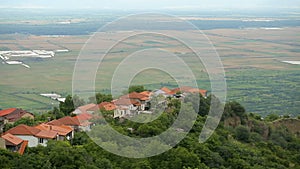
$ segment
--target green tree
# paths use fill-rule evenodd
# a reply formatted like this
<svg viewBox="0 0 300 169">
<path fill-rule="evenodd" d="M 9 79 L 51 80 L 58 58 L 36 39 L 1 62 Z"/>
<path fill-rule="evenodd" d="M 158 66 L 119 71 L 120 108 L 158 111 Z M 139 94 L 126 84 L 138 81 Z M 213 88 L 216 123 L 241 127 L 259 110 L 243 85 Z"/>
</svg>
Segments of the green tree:
<svg viewBox="0 0 300 169">
<path fill-rule="evenodd" d="M 245 142 L 248 142 L 249 141 L 250 133 L 249 129 L 247 127 L 243 126 L 238 126 L 235 130 L 235 135 L 237 140 Z"/>
<path fill-rule="evenodd" d="M 134 86 L 130 86 L 128 90 L 128 93 L 136 92 L 140 93 L 141 92 L 146 91 L 146 90 L 143 85 L 132 85 Z"/>
<path fill-rule="evenodd" d="M 38 125 L 37 124 L 37 123 L 34 119 L 27 117 L 26 118 L 22 118 L 15 122 L 14 125 L 15 126 L 19 126 L 17 125 L 24 124 L 30 126 Z"/>
<path fill-rule="evenodd" d="M 84 132 L 76 132 L 74 135 L 74 137 L 72 141 L 71 140 L 72 145 L 82 145 L 86 144 L 90 141 L 91 141 L 89 136 Z"/>
<path fill-rule="evenodd" d="M 224 110 L 224 114 L 230 115 L 233 116 L 231 115 L 236 115 L 240 117 L 244 117 L 246 112 L 245 108 L 239 103 L 235 101 L 230 102 L 226 103 Z"/>
<path fill-rule="evenodd" d="M 113 167 L 113 166 L 110 161 L 111 160 L 105 159 L 107 158 L 102 159 L 98 158 L 97 160 L 96 158 L 95 165 L 95 166 L 99 168 L 100 169 L 112 169 Z"/>
<path fill-rule="evenodd" d="M 79 98 L 80 97 L 76 95 L 73 97 L 70 95 L 68 95 L 65 100 L 65 102 L 60 102 L 59 107 L 60 111 L 64 113 L 64 115 L 69 115 L 73 110 L 74 112 L 75 108 L 81 106 L 85 104 L 85 101 L 83 99 Z"/>
<path fill-rule="evenodd" d="M 268 121 L 272 122 L 281 118 L 276 114 L 270 114 L 266 116 L 265 120 Z"/>
<path fill-rule="evenodd" d="M 90 103 L 96 103 L 98 104 L 104 102 L 111 102 L 113 99 L 111 94 L 107 94 L 97 93 L 95 97 L 90 97 L 89 100 Z"/>
<path fill-rule="evenodd" d="M 66 115 L 70 115 L 68 114 L 75 110 L 73 100 L 71 95 L 68 95 L 65 100 L 65 102 L 60 102 L 59 107 L 60 111 L 64 113 Z"/>
</svg>

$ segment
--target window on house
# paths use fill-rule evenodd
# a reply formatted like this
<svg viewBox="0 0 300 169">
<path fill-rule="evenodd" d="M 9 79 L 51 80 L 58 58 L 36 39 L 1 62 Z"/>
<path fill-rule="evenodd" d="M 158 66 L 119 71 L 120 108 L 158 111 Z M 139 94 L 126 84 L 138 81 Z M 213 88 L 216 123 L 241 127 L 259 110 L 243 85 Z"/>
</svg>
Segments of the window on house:
<svg viewBox="0 0 300 169">
<path fill-rule="evenodd" d="M 39 138 L 39 143 L 43 143 L 43 138 Z"/>
</svg>

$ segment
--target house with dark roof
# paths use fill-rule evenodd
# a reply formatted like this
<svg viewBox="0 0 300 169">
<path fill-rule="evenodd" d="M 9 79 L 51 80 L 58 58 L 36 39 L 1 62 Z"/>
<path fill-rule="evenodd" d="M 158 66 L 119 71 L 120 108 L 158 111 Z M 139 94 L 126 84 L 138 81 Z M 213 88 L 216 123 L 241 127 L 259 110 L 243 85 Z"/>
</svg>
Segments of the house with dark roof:
<svg viewBox="0 0 300 169">
<path fill-rule="evenodd" d="M 5 124 L 8 123 L 13 123 L 18 120 L 22 118 L 27 118 L 25 117 L 29 118 L 34 119 L 34 115 L 33 114 L 21 109 L 15 108 L 8 108 L 10 109 L 1 110 L 0 113 L 0 117 L 3 117 L 4 118 L 4 122 Z"/>
<path fill-rule="evenodd" d="M 58 132 L 41 130 L 37 128 L 28 126 L 23 124 L 22 124 L 12 128 L 5 133 L 6 134 L 8 133 L 19 138 L 23 140 L 27 140 L 28 142 L 28 147 L 36 147 L 37 145 L 41 145 L 46 146 L 48 141 L 51 140 L 56 140 L 58 135 L 57 133 Z"/>
</svg>

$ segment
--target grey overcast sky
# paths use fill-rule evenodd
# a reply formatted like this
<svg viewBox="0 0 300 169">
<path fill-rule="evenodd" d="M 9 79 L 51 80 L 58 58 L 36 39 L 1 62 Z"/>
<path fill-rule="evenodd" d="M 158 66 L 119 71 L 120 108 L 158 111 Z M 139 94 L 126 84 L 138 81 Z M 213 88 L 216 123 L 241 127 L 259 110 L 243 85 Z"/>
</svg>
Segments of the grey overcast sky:
<svg viewBox="0 0 300 169">
<path fill-rule="evenodd" d="M 68 9 L 93 8 L 96 9 L 121 9 L 119 10 L 134 9 L 146 10 L 153 9 L 190 9 L 221 10 L 244 9 L 271 9 L 287 8 L 300 9 L 300 0 L 1 0 L 0 8 L 45 8 Z"/>
</svg>

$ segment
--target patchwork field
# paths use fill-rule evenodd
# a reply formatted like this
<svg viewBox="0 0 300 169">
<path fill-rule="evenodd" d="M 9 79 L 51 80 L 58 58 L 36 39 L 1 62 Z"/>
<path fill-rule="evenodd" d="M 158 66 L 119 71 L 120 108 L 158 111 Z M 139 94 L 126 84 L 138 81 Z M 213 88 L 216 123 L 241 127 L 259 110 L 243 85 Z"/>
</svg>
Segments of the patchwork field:
<svg viewBox="0 0 300 169">
<path fill-rule="evenodd" d="M 300 32 L 300 28 L 286 28 L 276 30 L 254 29 L 226 29 L 208 30 L 204 31 L 219 53 L 225 69 L 228 88 L 228 99 L 240 101 L 250 112 L 255 112 L 265 115 L 269 113 L 286 114 L 299 114 L 300 96 L 300 66 L 281 62 L 282 61 L 299 61 Z M 31 66 L 30 70 L 18 65 L 12 65 L 0 64 L 1 77 L 0 88 L 0 108 L 16 107 L 20 107 L 36 113 L 48 111 L 51 107 L 55 106 L 59 103 L 38 95 L 41 93 L 48 93 L 53 92 L 58 93 L 64 96 L 71 93 L 72 89 L 72 78 L 75 62 L 81 49 L 88 39 L 89 35 L 67 36 L 38 36 L 30 35 L 14 34 L 12 35 L 0 35 L 0 50 L 13 50 L 36 49 L 50 50 L 65 49 L 70 49 L 69 53 L 59 53 L 53 58 L 44 59 L 20 58 Z M 137 49 L 146 49 L 154 46 L 166 49 L 175 52 L 188 63 L 189 67 L 194 71 L 200 87 L 210 90 L 210 84 L 205 68 L 195 60 L 192 53 L 183 48 L 181 44 L 175 41 L 169 40 L 167 44 L 163 38 L 157 37 L 152 40 L 145 38 L 132 39 L 119 44 L 119 48 L 114 51 L 107 57 L 96 78 L 96 90 L 104 92 L 108 92 L 110 88 L 110 80 L 115 68 L 121 60 L 129 54 Z M 176 85 L 175 81 L 165 73 L 153 70 L 149 70 L 141 73 L 131 82 L 134 84 L 142 84 L 151 89 L 157 88 L 163 86 L 169 86 Z M 117 42 L 123 32 L 111 35 L 103 34 L 103 39 L 102 43 L 91 47 L 91 51 L 105 52 L 108 42 Z M 189 36 L 189 38 L 193 38 L 195 32 L 186 32 Z M 95 62 L 93 59 L 87 62 L 87 68 L 91 62 Z M 173 64 L 171 60 L 169 64 Z"/>
</svg>

